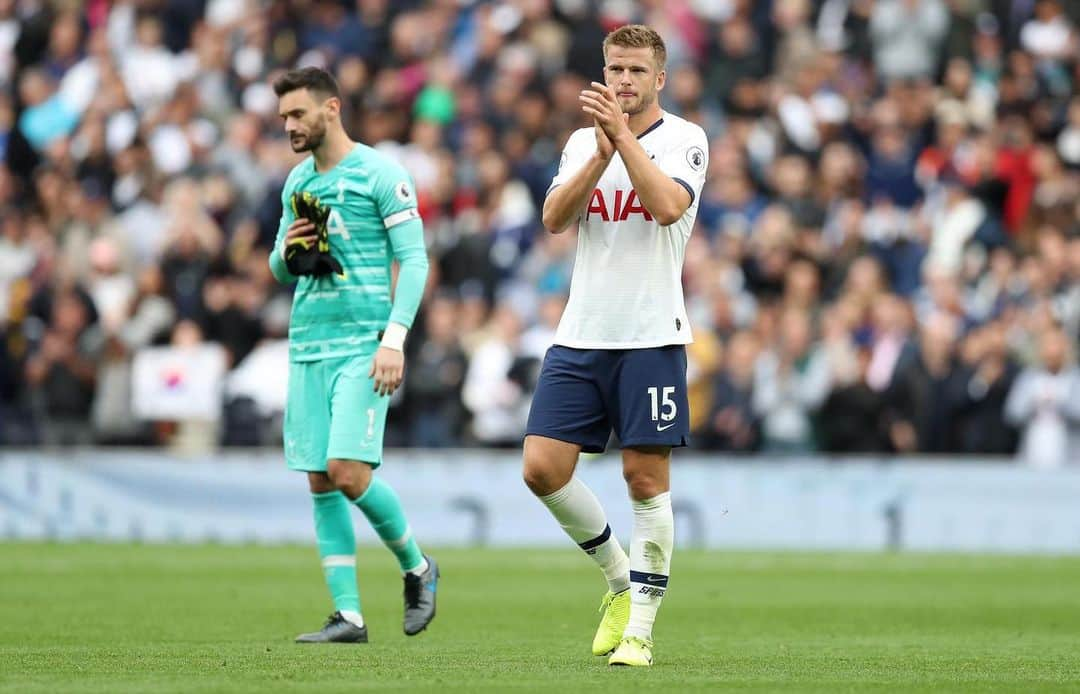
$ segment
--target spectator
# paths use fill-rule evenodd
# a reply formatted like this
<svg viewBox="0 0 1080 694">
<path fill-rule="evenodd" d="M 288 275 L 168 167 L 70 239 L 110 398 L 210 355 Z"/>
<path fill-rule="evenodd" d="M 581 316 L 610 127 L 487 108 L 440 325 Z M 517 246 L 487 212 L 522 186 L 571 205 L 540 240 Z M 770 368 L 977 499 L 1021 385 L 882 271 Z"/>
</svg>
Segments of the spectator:
<svg viewBox="0 0 1080 694">
<path fill-rule="evenodd" d="M 1020 369 L 1009 355 L 1005 328 L 1001 322 L 995 321 L 973 330 L 964 338 L 960 352 L 961 365 L 954 384 L 956 391 L 950 398 L 955 407 L 958 448 L 961 453 L 1009 455 L 1016 451 L 1017 437 L 1015 428 L 1005 420 L 1005 402 Z"/>
<path fill-rule="evenodd" d="M 1027 368 L 1022 371 L 1009 393 L 1005 408 L 1005 414 L 1009 422 L 1022 429 L 1020 458 L 1029 465 L 1042 468 L 1053 468 L 1080 461 L 1080 372 L 1070 351 L 1069 339 L 1058 329 L 1053 329 L 1042 335 L 1041 366 Z"/>
<path fill-rule="evenodd" d="M 459 296 L 458 302 L 432 298 L 432 330 L 413 335 L 413 356 L 391 438 L 403 444 L 512 443 L 515 402 L 528 397 L 529 366 L 549 341 L 568 288 L 577 235 L 540 233 L 539 212 L 566 137 L 589 122 L 580 112 L 579 91 L 602 72 L 601 40 L 612 22 L 653 21 L 669 42 L 668 107 L 705 127 L 711 142 L 710 166 L 684 268 L 684 294 L 698 344 L 693 349 L 695 442 L 726 450 L 873 449 L 873 407 L 884 401 L 887 445 L 908 452 L 1006 452 L 1015 434 L 1001 423 L 1013 372 L 1041 360 L 1046 333 L 1061 329 L 1073 354 L 1080 331 L 1080 85 L 1075 12 L 1058 0 L 996 4 L 928 0 L 635 3 L 494 3 L 285 2 L 91 3 L 81 15 L 70 7 L 0 2 L 0 443 L 34 444 L 74 413 L 44 408 L 43 337 L 55 333 L 52 300 L 74 292 L 85 312 L 77 350 L 51 362 L 45 372 L 67 373 L 73 411 L 90 399 L 94 438 L 115 443 L 163 443 L 171 438 L 134 421 L 129 400 L 131 356 L 141 347 L 161 343 L 177 321 L 231 357 L 224 439 L 232 443 L 273 441 L 275 392 L 258 374 L 283 372 L 279 317 L 292 294 L 266 281 L 265 256 L 279 229 L 280 186 L 298 157 L 284 143 L 270 81 L 299 62 L 327 65 L 338 75 L 349 131 L 401 160 L 415 180 L 432 263 L 430 297 Z M 775 391 L 799 393 L 819 360 L 826 375 L 814 398 L 779 397 L 757 415 L 752 404 Z M 508 331 L 504 305 L 489 317 L 493 299 L 515 296 L 516 328 Z M 448 364 L 460 365 L 460 385 L 428 377 Z M 71 355 L 101 357 L 90 380 Z M 514 393 L 497 408 L 476 393 Z M 942 331 L 960 336 L 957 349 L 939 345 Z M 486 385 L 462 396 L 468 373 Z M 496 351 L 512 365 L 487 373 Z M 192 440 L 215 441 L 219 421 Z"/>
<path fill-rule="evenodd" d="M 410 359 L 408 389 L 406 394 L 411 432 L 408 445 L 420 447 L 444 447 L 460 445 L 467 415 L 462 400 L 462 389 L 468 365 L 466 357 L 459 343 L 457 325 L 459 308 L 456 301 L 447 295 L 440 295 L 430 299 L 424 310 L 424 341 L 414 348 Z"/>
<path fill-rule="evenodd" d="M 1061 3 L 1056 0 L 1039 0 L 1035 5 L 1035 16 L 1024 24 L 1020 32 L 1020 42 L 1023 49 L 1038 59 L 1047 63 L 1064 61 L 1070 56 L 1075 56 L 1078 48 L 1076 31 L 1064 13 Z"/>
<path fill-rule="evenodd" d="M 714 389 L 714 380 L 719 370 L 722 357 L 722 350 L 720 339 L 704 326 L 698 326 L 694 333 L 694 342 L 686 346 L 687 360 L 687 394 L 690 416 L 690 431 L 697 431 L 706 425 Z"/>
<path fill-rule="evenodd" d="M 927 78 L 933 75 L 940 57 L 940 48 L 948 27 L 949 17 L 944 3 L 939 0 L 878 0 L 874 5 L 870 21 L 870 33 L 874 48 L 875 65 L 880 75 L 886 80 L 910 78 Z"/>
<path fill-rule="evenodd" d="M 120 56 L 119 67 L 126 91 L 135 107 L 140 111 L 163 105 L 170 99 L 180 80 L 181 71 L 179 61 L 163 44 L 163 27 L 161 18 L 149 13 L 138 16 L 134 21 L 134 28 L 132 37 L 117 34 L 113 44 L 114 52 Z M 119 13 L 123 11 L 123 5 L 116 5 L 110 18 L 110 27 L 119 25 Z"/>
<path fill-rule="evenodd" d="M 522 351 L 526 355 L 542 360 L 548 348 L 553 344 L 558 325 L 567 302 L 567 295 L 561 292 L 547 291 L 539 298 L 538 319 L 535 325 L 526 331 L 522 337 Z"/>
<path fill-rule="evenodd" d="M 817 448 L 811 415 L 822 405 L 830 389 L 828 366 L 824 356 L 815 343 L 809 318 L 804 312 L 789 309 L 781 315 L 778 339 L 774 345 L 758 356 L 755 365 L 753 392 L 754 413 L 761 421 L 764 451 L 780 453 L 807 453 Z"/>
<path fill-rule="evenodd" d="M 759 352 L 759 344 L 752 332 L 738 332 L 730 340 L 723 360 L 724 364 L 716 379 L 709 414 L 703 429 L 700 433 L 700 445 L 707 450 L 735 452 L 750 452 L 757 448 L 760 435 L 759 421 L 754 409 L 754 381 L 755 365 Z"/>
<path fill-rule="evenodd" d="M 866 383 L 875 391 L 880 393 L 886 391 L 892 384 L 897 367 L 913 356 L 915 347 L 911 339 L 912 323 L 909 306 L 896 295 L 885 295 L 873 305 L 870 328 L 871 336 L 870 356 L 866 372 Z"/>
<path fill-rule="evenodd" d="M 767 56 L 764 45 L 750 21 L 743 16 L 735 16 L 719 24 L 718 30 L 713 39 L 710 51 L 718 56 L 706 76 L 707 92 L 722 101 L 729 98 L 735 86 L 743 80 L 757 80 L 763 78 L 767 71 Z"/>
<path fill-rule="evenodd" d="M 90 321 L 84 300 L 70 290 L 63 290 L 53 297 L 49 320 L 37 345 L 31 349 L 31 355 L 26 364 L 26 377 L 28 384 L 36 390 L 37 407 L 44 421 L 43 440 L 47 445 L 90 444 L 94 438 L 89 421 L 96 380 L 96 366 L 102 347 L 101 333 Z"/>
<path fill-rule="evenodd" d="M 834 386 L 822 406 L 818 419 L 822 451 L 833 453 L 879 453 L 889 450 L 884 415 L 884 400 L 881 394 L 873 389 L 866 380 L 871 354 L 868 343 L 863 342 L 854 346 L 850 367 L 842 372 L 833 374 Z"/>
<path fill-rule="evenodd" d="M 918 348 L 913 358 L 899 367 L 886 394 L 886 414 L 890 442 L 894 450 L 903 453 L 956 453 L 954 412 L 950 396 L 955 387 L 954 345 L 959 335 L 957 320 L 940 312 L 928 317 L 921 328 Z"/>
<path fill-rule="evenodd" d="M 97 386 L 93 410 L 93 422 L 97 438 L 101 443 L 145 443 L 153 440 L 149 432 L 135 417 L 132 406 L 132 371 L 131 357 L 138 349 L 165 342 L 175 320 L 175 307 L 163 294 L 163 277 L 156 265 L 143 270 L 138 278 L 136 294 L 125 307 L 125 318 L 117 324 L 106 326 L 105 343 L 97 374 Z"/>
<path fill-rule="evenodd" d="M 504 447 L 517 447 L 523 439 L 531 392 L 534 386 L 539 364 L 536 358 L 523 354 L 521 344 L 521 318 L 509 304 L 501 303 L 493 312 L 488 339 L 480 344 L 472 355 L 464 384 L 463 395 L 465 405 L 472 414 L 472 434 L 476 442 L 486 445 Z"/>
<path fill-rule="evenodd" d="M 1073 172 L 1080 170 L 1080 97 L 1073 97 L 1069 105 L 1067 113 L 1067 122 L 1057 139 L 1057 150 L 1060 157 Z"/>
</svg>

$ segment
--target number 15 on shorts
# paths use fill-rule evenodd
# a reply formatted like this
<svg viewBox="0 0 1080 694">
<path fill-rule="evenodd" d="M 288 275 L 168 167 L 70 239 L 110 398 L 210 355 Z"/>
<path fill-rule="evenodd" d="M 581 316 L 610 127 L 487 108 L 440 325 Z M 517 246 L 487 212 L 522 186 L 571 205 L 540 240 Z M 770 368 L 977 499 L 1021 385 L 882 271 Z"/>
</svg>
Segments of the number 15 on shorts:
<svg viewBox="0 0 1080 694">
<path fill-rule="evenodd" d="M 658 387 L 654 386 L 647 389 L 651 404 L 651 412 L 652 420 L 657 423 L 657 430 L 662 431 L 672 426 L 677 414 L 677 406 L 671 398 L 677 388 L 673 386 Z M 660 424 L 661 421 L 667 424 Z"/>
</svg>

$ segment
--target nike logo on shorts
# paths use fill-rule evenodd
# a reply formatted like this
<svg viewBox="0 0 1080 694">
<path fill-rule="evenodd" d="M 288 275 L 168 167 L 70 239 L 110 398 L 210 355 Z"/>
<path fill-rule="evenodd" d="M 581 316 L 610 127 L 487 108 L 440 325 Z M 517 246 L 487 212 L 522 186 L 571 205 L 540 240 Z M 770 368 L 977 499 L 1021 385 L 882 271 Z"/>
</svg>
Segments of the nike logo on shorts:
<svg viewBox="0 0 1080 694">
<path fill-rule="evenodd" d="M 662 426 L 658 424 L 657 427 L 657 432 L 661 432 L 675 425 L 675 422 L 672 422 L 672 423 Z"/>
</svg>

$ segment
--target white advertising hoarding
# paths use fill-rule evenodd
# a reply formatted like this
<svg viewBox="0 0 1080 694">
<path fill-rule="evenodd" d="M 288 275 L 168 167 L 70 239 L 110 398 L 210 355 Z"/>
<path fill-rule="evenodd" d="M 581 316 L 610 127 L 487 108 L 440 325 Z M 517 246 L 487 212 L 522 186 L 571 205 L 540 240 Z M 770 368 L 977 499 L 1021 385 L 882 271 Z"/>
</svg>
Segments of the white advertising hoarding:
<svg viewBox="0 0 1080 694">
<path fill-rule="evenodd" d="M 672 476 L 677 543 L 711 548 L 875 550 L 886 548 L 943 551 L 1080 553 L 1080 470 L 1035 470 L 1006 463 L 927 461 L 836 461 L 751 458 L 736 460 L 677 454 Z M 0 453 L 0 538 L 169 542 L 312 542 L 311 501 L 303 475 L 286 470 L 279 452 L 227 453 L 197 459 L 175 458 L 159 452 L 97 450 L 58 455 L 27 451 Z M 461 451 L 389 451 L 379 472 L 400 494 L 416 533 L 426 545 L 559 546 L 567 542 L 556 523 L 522 484 L 518 455 L 465 449 Z M 607 507 L 612 528 L 625 544 L 629 539 L 631 516 L 617 457 L 583 461 L 578 472 Z M 361 544 L 378 542 L 358 512 L 355 520 Z"/>
</svg>

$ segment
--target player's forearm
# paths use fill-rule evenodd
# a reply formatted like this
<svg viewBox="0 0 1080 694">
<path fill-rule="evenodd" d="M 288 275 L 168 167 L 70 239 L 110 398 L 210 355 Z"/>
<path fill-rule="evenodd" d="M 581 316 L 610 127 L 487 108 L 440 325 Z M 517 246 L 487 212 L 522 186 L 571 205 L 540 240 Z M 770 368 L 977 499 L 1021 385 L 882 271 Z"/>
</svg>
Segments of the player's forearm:
<svg viewBox="0 0 1080 694">
<path fill-rule="evenodd" d="M 561 233 L 579 217 L 595 187 L 609 164 L 610 159 L 604 159 L 598 153 L 593 155 L 579 171 L 567 181 L 550 191 L 544 202 L 542 213 L 542 223 L 547 230 L 553 233 Z"/>
<path fill-rule="evenodd" d="M 297 277 L 289 272 L 284 259 L 282 256 L 279 245 L 274 247 L 269 256 L 269 264 L 272 274 L 279 283 L 288 284 L 295 282 Z"/>
<path fill-rule="evenodd" d="M 636 138 L 627 138 L 616 143 L 616 147 L 624 163 L 636 194 L 642 204 L 659 224 L 666 226 L 673 224 L 681 218 L 691 203 L 690 195 L 685 188 L 661 170 L 646 152 Z"/>
<path fill-rule="evenodd" d="M 411 328 L 422 298 L 428 275 L 429 265 L 424 240 L 422 223 L 417 219 L 400 224 L 390 230 L 390 238 L 393 249 L 393 253 L 399 264 L 399 272 L 395 288 L 389 323 L 395 323 L 407 329 Z"/>
</svg>

